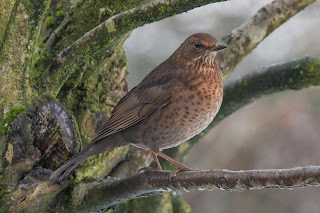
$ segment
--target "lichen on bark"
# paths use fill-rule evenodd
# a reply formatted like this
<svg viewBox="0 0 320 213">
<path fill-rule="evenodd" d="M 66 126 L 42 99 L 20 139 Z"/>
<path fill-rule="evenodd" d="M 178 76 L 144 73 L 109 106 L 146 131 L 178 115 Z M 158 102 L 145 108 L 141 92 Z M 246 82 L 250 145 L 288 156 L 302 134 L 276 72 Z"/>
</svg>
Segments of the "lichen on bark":
<svg viewBox="0 0 320 213">
<path fill-rule="evenodd" d="M 79 150 L 79 145 L 81 142 L 80 135 L 75 124 L 73 115 L 69 112 L 60 104 L 53 100 L 45 100 L 36 107 L 29 107 L 26 112 L 19 115 L 10 125 L 11 131 L 7 133 L 3 140 L 3 147 L 2 164 L 3 172 L 2 185 L 4 192 L 2 199 L 3 204 L 9 212 L 21 212 L 19 211 L 31 212 L 37 209 L 46 209 L 53 201 L 57 193 L 65 187 L 53 186 L 48 186 L 47 179 L 51 173 L 49 169 L 55 169 L 60 164 L 67 161 L 71 155 Z M 34 203 L 35 199 L 38 202 Z"/>
<path fill-rule="evenodd" d="M 31 63 L 31 59 L 35 46 L 36 41 L 38 37 L 40 27 L 43 16 L 51 0 L 37 0 L 30 2 L 27 0 L 16 1 L 13 8 L 4 34 L 0 51 L 0 89 L 0 120 L 4 119 L 5 114 L 9 111 L 12 106 L 30 103 L 30 97 L 33 95 L 30 87 L 28 83 L 29 71 Z"/>
<path fill-rule="evenodd" d="M 1 4 L 0 5 L 0 15 L 1 19 L 0 28 L 0 49 L 2 49 L 4 33 L 5 33 L 10 16 L 13 8 L 15 4 L 16 0 L 3 0 Z"/>
</svg>

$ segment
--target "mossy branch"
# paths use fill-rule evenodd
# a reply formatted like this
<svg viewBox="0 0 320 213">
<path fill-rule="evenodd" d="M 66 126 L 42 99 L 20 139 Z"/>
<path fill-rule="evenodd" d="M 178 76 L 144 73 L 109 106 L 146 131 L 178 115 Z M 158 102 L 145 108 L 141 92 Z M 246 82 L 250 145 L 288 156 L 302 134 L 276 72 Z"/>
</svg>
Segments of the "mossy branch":
<svg viewBox="0 0 320 213">
<path fill-rule="evenodd" d="M 83 200 L 79 210 L 82 212 L 97 212 L 103 210 L 125 200 L 133 199 L 149 193 L 168 191 L 185 191 L 206 190 L 219 189 L 229 191 L 238 191 L 269 188 L 287 188 L 291 189 L 296 188 L 300 188 L 306 186 L 320 186 L 320 166 L 309 166 L 307 167 L 299 167 L 288 169 L 275 169 L 257 170 L 237 171 L 221 170 L 199 171 L 193 171 L 181 172 L 173 175 L 168 171 L 150 171 L 139 174 L 123 179 L 112 179 L 102 180 L 97 182 L 91 181 L 81 184 L 93 186 L 85 192 L 86 196 Z M 82 190 L 80 194 L 85 194 Z"/>
<path fill-rule="evenodd" d="M 105 47 L 114 39 L 142 25 L 160 20 L 167 17 L 184 12 L 203 5 L 216 2 L 224 1 L 226 0 L 206 0 L 202 1 L 192 0 L 188 1 L 176 0 L 174 1 L 160 1 L 140 6 L 113 16 L 87 33 L 57 55 L 38 81 L 35 87 L 40 91 L 40 94 L 48 93 L 56 96 L 67 79 L 77 70 L 82 69 L 84 63 L 100 63 L 101 56 L 105 55 L 104 59 L 109 57 Z"/>
<path fill-rule="evenodd" d="M 219 66 L 223 73 L 225 78 L 229 75 L 242 60 L 246 56 L 262 41 L 277 28 L 299 12 L 307 6 L 314 2 L 316 0 L 276 0 L 267 5 L 263 7 L 251 18 L 245 23 L 227 35 L 222 38 L 224 42 L 228 45 L 228 48 L 222 52 L 219 56 Z"/>
</svg>

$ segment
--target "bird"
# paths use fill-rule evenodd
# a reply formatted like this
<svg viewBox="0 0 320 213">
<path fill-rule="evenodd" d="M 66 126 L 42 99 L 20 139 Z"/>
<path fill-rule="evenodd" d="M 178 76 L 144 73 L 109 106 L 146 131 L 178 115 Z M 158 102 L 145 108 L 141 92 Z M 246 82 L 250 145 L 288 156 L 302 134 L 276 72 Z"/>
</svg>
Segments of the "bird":
<svg viewBox="0 0 320 213">
<path fill-rule="evenodd" d="M 163 150 L 175 147 L 203 131 L 209 125 L 216 115 L 221 107 L 223 96 L 223 89 L 221 73 L 216 62 L 216 56 L 219 51 L 227 47 L 225 44 L 219 43 L 216 38 L 209 34 L 205 33 L 197 33 L 188 37 L 169 58 L 155 68 L 135 87 L 128 92 L 117 104 L 112 111 L 110 117 L 99 132 L 89 144 L 66 163 L 52 173 L 49 179 L 55 182 L 61 181 L 69 175 L 75 168 L 89 157 L 114 148 L 126 145 L 131 145 L 143 149 L 150 150 L 155 165 L 154 170 L 163 170 L 158 160 L 157 155 L 174 164 L 179 170 L 183 171 L 192 169 L 161 152 Z"/>
</svg>

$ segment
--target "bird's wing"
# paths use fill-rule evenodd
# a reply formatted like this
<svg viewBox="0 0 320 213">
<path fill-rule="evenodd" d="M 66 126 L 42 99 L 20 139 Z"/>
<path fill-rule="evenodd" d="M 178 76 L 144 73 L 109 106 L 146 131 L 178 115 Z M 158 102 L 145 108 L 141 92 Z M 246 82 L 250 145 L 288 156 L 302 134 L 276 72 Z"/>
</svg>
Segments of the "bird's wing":
<svg viewBox="0 0 320 213">
<path fill-rule="evenodd" d="M 126 95 L 120 100 L 113 110 L 111 114 L 110 118 L 93 140 L 93 141 L 97 141 L 103 138 L 127 128 L 154 114 L 157 111 L 169 103 L 174 88 L 177 83 L 174 72 L 170 72 L 170 70 L 165 70 L 168 72 L 163 72 L 161 76 L 154 75 L 154 69 L 138 86 L 134 88 Z"/>
</svg>

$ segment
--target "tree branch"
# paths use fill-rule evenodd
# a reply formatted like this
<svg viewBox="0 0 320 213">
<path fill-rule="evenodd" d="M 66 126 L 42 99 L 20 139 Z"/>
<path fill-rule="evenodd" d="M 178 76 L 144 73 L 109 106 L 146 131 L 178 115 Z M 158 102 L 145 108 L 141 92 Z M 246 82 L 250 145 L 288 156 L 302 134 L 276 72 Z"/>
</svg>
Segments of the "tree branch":
<svg viewBox="0 0 320 213">
<path fill-rule="evenodd" d="M 108 53 L 105 49 L 106 45 L 110 43 L 114 39 L 144 24 L 154 22 L 173 15 L 181 13 L 206 4 L 223 1 L 227 0 L 205 0 L 200 2 L 196 0 L 185 1 L 179 0 L 173 1 L 160 1 L 137 7 L 133 9 L 123 12 L 112 17 L 99 25 L 87 33 L 68 47 L 62 52 L 57 55 L 38 81 L 36 87 L 40 92 L 40 94 L 47 93 L 56 96 L 67 79 L 78 69 L 82 69 L 84 61 L 89 57 L 95 63 L 100 63 L 100 58 L 108 58 Z M 98 58 L 98 62 L 94 60 Z"/>
<path fill-rule="evenodd" d="M 144 194 L 157 191 L 184 190 L 194 190 L 218 188 L 231 191 L 239 191 L 247 189 L 278 188 L 276 187 L 288 188 L 299 187 L 309 185 L 319 185 L 320 175 L 320 166 L 311 166 L 307 167 L 278 170 L 259 170 L 235 172 L 235 171 L 220 170 L 187 172 L 178 173 L 174 178 L 171 184 L 168 180 L 169 176 L 169 172 L 148 172 L 123 179 L 102 180 L 89 182 L 83 181 L 73 189 L 73 199 L 77 200 L 77 204 L 82 203 L 81 208 L 106 208 L 129 199 L 132 199 Z M 211 124 L 210 129 L 227 116 L 243 106 L 255 100 L 264 95 L 288 89 L 300 89 L 315 86 L 320 86 L 320 58 L 305 57 L 299 60 L 260 69 L 246 76 L 239 80 L 226 85 L 224 89 L 225 95 L 225 99 L 216 121 Z M 83 189 L 90 189 L 84 194 Z"/>
<path fill-rule="evenodd" d="M 101 210 L 105 210 L 115 204 L 153 192 L 172 191 L 183 191 L 206 190 L 219 189 L 229 191 L 238 191 L 269 188 L 300 188 L 306 186 L 311 186 L 320 185 L 320 166 L 309 166 L 307 167 L 299 167 L 288 169 L 275 169 L 257 170 L 237 171 L 221 170 L 199 171 L 190 171 L 177 173 L 171 179 L 171 173 L 168 171 L 150 171 L 139 174 L 123 179 L 117 179 L 101 180 L 98 185 L 94 185 L 94 182 L 81 183 L 86 185 L 91 184 L 92 186 L 86 193 L 87 194 L 80 209 L 84 212 Z M 82 195 L 85 192 L 81 191 Z"/>
<path fill-rule="evenodd" d="M 230 34 L 222 38 L 224 42 L 228 45 L 228 48 L 219 54 L 219 59 L 220 59 L 218 64 L 224 74 L 224 78 L 228 76 L 242 60 L 246 56 L 262 41 L 270 34 L 282 24 L 295 15 L 300 11 L 310 4 L 316 0 L 277 0 L 263 7 L 247 22 L 231 32 Z"/>
</svg>

